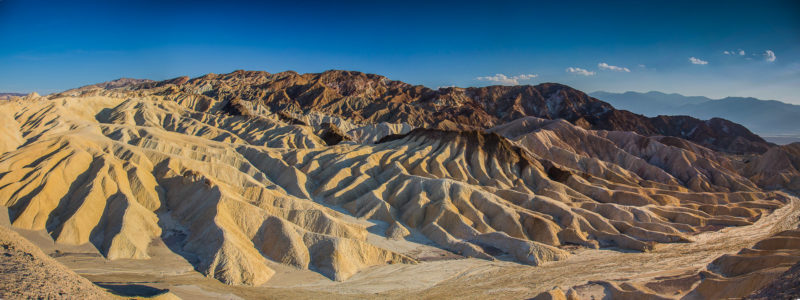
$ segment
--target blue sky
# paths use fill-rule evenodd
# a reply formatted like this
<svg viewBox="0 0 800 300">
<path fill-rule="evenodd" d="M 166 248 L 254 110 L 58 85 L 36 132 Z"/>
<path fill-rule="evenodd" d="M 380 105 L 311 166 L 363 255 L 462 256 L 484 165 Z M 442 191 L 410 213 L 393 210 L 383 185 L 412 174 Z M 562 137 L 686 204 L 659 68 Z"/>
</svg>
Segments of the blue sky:
<svg viewBox="0 0 800 300">
<path fill-rule="evenodd" d="M 585 91 L 660 91 L 713 97 L 746 96 L 800 103 L 800 1 L 613 1 L 505 2 L 498 3 L 383 1 L 264 3 L 191 1 L 66 1 L 0 0 L 0 92 L 53 92 L 121 77 L 165 79 L 183 75 L 196 76 L 211 72 L 226 73 L 237 69 L 279 71 L 318 72 L 330 69 L 358 70 L 429 87 L 554 82 L 564 83 Z"/>
</svg>

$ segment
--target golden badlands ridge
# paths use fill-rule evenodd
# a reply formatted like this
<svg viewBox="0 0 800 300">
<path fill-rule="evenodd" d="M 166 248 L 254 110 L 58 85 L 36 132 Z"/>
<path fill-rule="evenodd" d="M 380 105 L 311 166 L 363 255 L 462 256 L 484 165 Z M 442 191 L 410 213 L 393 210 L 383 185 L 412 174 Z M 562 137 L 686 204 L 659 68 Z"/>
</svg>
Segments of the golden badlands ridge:
<svg viewBox="0 0 800 300">
<path fill-rule="evenodd" d="M 0 223 L 17 231 L 55 259 L 44 256 L 48 264 L 63 264 L 113 293 L 134 283 L 172 291 L 157 297 L 312 298 L 322 296 L 354 298 L 385 297 L 525 297 L 589 297 L 692 299 L 747 296 L 770 283 L 800 260 L 800 235 L 797 230 L 800 201 L 791 194 L 800 191 L 800 144 L 780 146 L 734 137 L 724 144 L 708 142 L 715 147 L 737 150 L 719 152 L 679 137 L 646 132 L 601 130 L 589 114 L 568 120 L 525 115 L 507 121 L 486 115 L 491 127 L 479 128 L 475 120 L 444 122 L 434 113 L 423 113 L 416 125 L 411 102 L 402 100 L 379 115 L 403 110 L 408 122 L 352 115 L 360 107 L 371 107 L 362 91 L 322 90 L 323 99 L 344 99 L 347 108 L 329 101 L 310 108 L 303 95 L 279 100 L 245 91 L 271 91 L 270 73 L 251 83 L 233 74 L 157 82 L 133 81 L 91 86 L 43 97 L 34 94 L 0 102 L 0 206 L 5 207 Z M 3 231 L 4 243 L 26 243 L 16 233 Z M 291 109 L 277 109 L 277 103 L 302 103 Z M 10 279 L 15 271 L 6 261 L 3 269 Z M 608 104 L 571 89 L 592 103 Z M 90 284 L 83 293 L 105 293 Z M 358 83 L 363 74 L 343 74 Z M 74 274 L 68 279 L 86 285 L 85 280 Z M 6 297 L 15 298 L 12 290 L 5 288 Z"/>
</svg>

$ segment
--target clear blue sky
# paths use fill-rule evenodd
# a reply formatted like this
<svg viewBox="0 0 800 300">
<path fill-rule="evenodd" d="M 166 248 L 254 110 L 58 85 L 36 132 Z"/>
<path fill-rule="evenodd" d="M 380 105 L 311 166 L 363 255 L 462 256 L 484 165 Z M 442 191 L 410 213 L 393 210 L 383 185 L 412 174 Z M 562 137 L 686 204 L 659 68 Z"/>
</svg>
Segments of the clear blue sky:
<svg viewBox="0 0 800 300">
<path fill-rule="evenodd" d="M 431 87 L 553 82 L 564 83 L 585 91 L 659 91 L 715 97 L 746 96 L 800 103 L 800 1 L 593 1 L 563 1 L 544 3 L 489 1 L 478 5 L 462 1 L 431 3 L 410 1 L 365 1 L 341 3 L 333 1 L 258 4 L 230 1 L 62 1 L 0 0 L 0 92 L 31 92 L 49 93 L 121 77 L 165 79 L 183 75 L 196 76 L 211 72 L 226 73 L 237 69 L 279 71 L 318 72 L 330 69 L 355 70 L 385 75 L 389 78 Z"/>
</svg>

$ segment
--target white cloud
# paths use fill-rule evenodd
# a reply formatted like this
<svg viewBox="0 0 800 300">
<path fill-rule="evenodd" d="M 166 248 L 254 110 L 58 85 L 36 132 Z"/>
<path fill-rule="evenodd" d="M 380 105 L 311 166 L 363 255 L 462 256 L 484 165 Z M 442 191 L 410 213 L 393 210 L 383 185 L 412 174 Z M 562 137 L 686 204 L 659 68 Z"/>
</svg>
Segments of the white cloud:
<svg viewBox="0 0 800 300">
<path fill-rule="evenodd" d="M 708 61 L 705 61 L 698 58 L 692 57 L 690 57 L 689 60 L 692 64 L 700 65 L 704 65 L 708 64 Z"/>
<path fill-rule="evenodd" d="M 536 74 L 522 74 L 510 77 L 503 74 L 498 73 L 493 76 L 489 76 L 477 77 L 477 80 L 494 82 L 499 84 L 508 85 L 519 85 L 519 80 L 530 80 L 539 76 Z"/>
<path fill-rule="evenodd" d="M 602 62 L 598 64 L 598 67 L 602 70 L 608 70 L 622 72 L 630 72 L 630 70 L 629 69 L 625 67 L 621 67 L 610 65 L 604 62 Z"/>
<path fill-rule="evenodd" d="M 566 69 L 566 72 L 576 74 L 578 75 L 589 76 L 595 75 L 595 72 L 589 71 L 585 69 L 573 67 L 570 67 Z"/>
<path fill-rule="evenodd" d="M 638 67 L 642 68 L 646 68 L 646 65 L 642 64 L 638 64 Z"/>
<path fill-rule="evenodd" d="M 734 55 L 745 56 L 746 54 L 745 50 L 739 49 L 735 51 L 729 51 L 727 50 L 723 51 L 723 54 L 728 55 Z"/>
<path fill-rule="evenodd" d="M 776 60 L 776 56 L 774 52 L 771 50 L 766 50 L 764 54 L 765 60 L 769 62 L 773 62 Z"/>
</svg>

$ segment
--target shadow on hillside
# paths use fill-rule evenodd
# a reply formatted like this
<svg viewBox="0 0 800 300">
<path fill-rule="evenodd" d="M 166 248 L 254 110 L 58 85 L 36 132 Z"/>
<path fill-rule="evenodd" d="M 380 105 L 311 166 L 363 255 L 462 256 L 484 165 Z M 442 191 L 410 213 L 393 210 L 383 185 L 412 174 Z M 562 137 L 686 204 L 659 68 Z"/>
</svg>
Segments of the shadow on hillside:
<svg viewBox="0 0 800 300">
<path fill-rule="evenodd" d="M 128 284 L 113 282 L 96 282 L 95 284 L 102 288 L 103 288 L 116 295 L 126 297 L 150 297 L 158 295 L 165 293 L 170 291 L 167 289 L 161 289 L 141 284 Z"/>
</svg>

